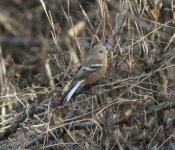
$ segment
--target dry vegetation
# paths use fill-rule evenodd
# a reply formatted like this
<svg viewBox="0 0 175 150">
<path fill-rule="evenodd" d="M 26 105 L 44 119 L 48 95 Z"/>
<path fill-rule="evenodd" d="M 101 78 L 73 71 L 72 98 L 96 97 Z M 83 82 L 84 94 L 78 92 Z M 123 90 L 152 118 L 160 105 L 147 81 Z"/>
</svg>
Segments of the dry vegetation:
<svg viewBox="0 0 175 150">
<path fill-rule="evenodd" d="M 0 143 L 0 150 L 5 149 L 19 150 L 28 149 L 42 149 L 53 150 L 58 149 L 77 150 L 81 149 L 92 150 L 114 150 L 118 149 L 122 150 L 157 149 L 161 150 L 166 149 L 170 150 L 175 149 L 175 114 L 174 110 L 175 106 L 175 0 L 111 0 L 107 1 L 103 0 L 47 0 L 43 1 L 19 0 L 1 0 L 0 4 L 0 41 L 1 45 L 0 54 Z M 95 43 L 103 43 L 109 49 L 108 64 L 108 70 L 106 76 L 96 84 L 89 90 L 85 90 L 76 95 L 73 102 L 59 107 L 59 101 L 62 94 L 69 82 L 72 74 L 85 54 Z"/>
</svg>

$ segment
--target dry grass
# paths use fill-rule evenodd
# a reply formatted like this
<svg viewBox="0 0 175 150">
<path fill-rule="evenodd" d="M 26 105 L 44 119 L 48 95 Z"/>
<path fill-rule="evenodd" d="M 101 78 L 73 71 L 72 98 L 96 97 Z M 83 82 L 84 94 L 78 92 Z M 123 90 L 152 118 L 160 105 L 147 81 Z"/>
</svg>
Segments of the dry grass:
<svg viewBox="0 0 175 150">
<path fill-rule="evenodd" d="M 134 0 L 119 1 L 113 0 L 106 2 L 105 0 L 87 1 L 60 1 L 46 1 L 40 0 L 41 3 L 14 1 L 12 5 L 13 9 L 7 8 L 3 10 L 0 19 L 1 32 L 0 41 L 2 45 L 2 50 L 0 49 L 0 123 L 0 149 L 86 149 L 118 149 L 122 150 L 127 149 L 175 149 L 174 139 L 175 140 L 174 120 L 175 96 L 175 30 L 174 25 L 175 13 L 175 1 L 148 0 L 144 1 Z M 74 102 L 62 106 L 58 106 L 61 95 L 68 85 L 72 74 L 79 64 L 85 54 L 95 43 L 104 43 L 110 52 L 109 56 L 108 69 L 106 76 L 88 91 L 84 91 L 76 96 Z M 125 14 L 128 8 L 127 17 Z M 2 7 L 6 5 L 2 2 Z"/>
</svg>

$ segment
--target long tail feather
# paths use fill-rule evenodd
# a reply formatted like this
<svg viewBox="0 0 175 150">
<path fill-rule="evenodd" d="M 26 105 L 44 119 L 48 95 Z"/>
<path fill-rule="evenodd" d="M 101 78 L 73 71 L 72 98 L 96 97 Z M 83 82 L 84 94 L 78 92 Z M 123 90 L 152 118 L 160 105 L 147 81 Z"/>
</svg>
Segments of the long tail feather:
<svg viewBox="0 0 175 150">
<path fill-rule="evenodd" d="M 68 90 L 69 91 L 66 91 L 63 95 L 61 99 L 60 104 L 61 106 L 64 102 L 68 102 L 72 97 L 76 91 L 82 84 L 84 81 L 85 80 L 80 80 L 80 81 L 73 83 Z"/>
</svg>

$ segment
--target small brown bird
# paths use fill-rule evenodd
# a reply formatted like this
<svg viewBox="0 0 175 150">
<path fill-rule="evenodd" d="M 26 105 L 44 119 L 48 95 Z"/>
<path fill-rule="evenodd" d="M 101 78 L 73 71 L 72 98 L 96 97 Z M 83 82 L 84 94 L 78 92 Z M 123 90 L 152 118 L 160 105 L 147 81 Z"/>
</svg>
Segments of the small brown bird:
<svg viewBox="0 0 175 150">
<path fill-rule="evenodd" d="M 84 60 L 78 68 L 73 77 L 69 88 L 62 96 L 60 104 L 62 104 L 69 101 L 79 88 L 85 85 L 89 85 L 94 83 L 98 81 L 105 73 L 107 68 L 107 55 L 108 51 L 106 49 L 103 45 L 99 44 L 100 45 L 95 45 L 87 54 Z"/>
</svg>

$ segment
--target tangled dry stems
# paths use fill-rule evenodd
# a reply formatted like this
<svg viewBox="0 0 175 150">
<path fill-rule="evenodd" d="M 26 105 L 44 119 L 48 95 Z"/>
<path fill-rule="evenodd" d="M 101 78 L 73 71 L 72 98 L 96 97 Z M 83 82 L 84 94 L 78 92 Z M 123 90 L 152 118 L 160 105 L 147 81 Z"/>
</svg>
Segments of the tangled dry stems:
<svg viewBox="0 0 175 150">
<path fill-rule="evenodd" d="M 164 149 L 167 143 L 172 146 L 174 142 L 174 88 L 174 64 L 175 60 L 174 51 L 174 42 L 173 11 L 166 12 L 169 18 L 165 18 L 162 12 L 168 10 L 164 8 L 174 9 L 174 5 L 168 2 L 156 1 L 127 1 L 120 3 L 113 1 L 107 3 L 104 1 L 98 0 L 89 8 L 85 7 L 84 2 L 70 3 L 60 2 L 61 6 L 57 13 L 52 4 L 43 3 L 48 23 L 46 26 L 51 27 L 47 32 L 51 31 L 51 37 L 49 40 L 54 46 L 49 46 L 42 34 L 37 40 L 20 39 L 4 37 L 0 39 L 3 44 L 9 43 L 27 47 L 20 52 L 25 61 L 19 59 L 19 50 L 14 48 L 15 53 L 8 57 L 8 52 L 5 59 L 1 59 L 1 102 L 1 115 L 0 132 L 1 147 L 7 149 L 6 143 L 9 141 L 4 139 L 10 138 L 14 143 L 9 144 L 9 147 L 14 147 L 36 149 L 42 147 L 46 149 L 52 148 L 83 149 L 123 149 L 127 148 Z M 74 69 L 77 67 L 77 60 L 82 59 L 85 52 L 96 42 L 102 42 L 111 52 L 109 57 L 108 72 L 104 79 L 91 88 L 91 91 L 85 91 L 77 95 L 74 102 L 65 106 L 58 106 L 61 94 L 70 79 Z M 8 20 L 4 23 L 1 19 L 0 22 L 8 32 L 16 33 L 13 25 L 14 20 Z M 64 16 L 63 25 L 65 26 L 60 27 L 53 18 L 54 12 Z M 82 16 L 76 16 L 72 9 L 81 8 L 76 11 Z M 119 9 L 121 10 L 116 20 L 114 17 Z M 12 106 L 17 111 L 12 111 Z M 30 53 L 27 53 L 27 49 L 30 49 Z M 37 22 L 39 27 L 43 26 Z M 89 38 L 78 38 L 84 36 Z M 25 27 L 25 23 L 20 25 Z M 53 8 L 49 11 L 48 7 Z M 9 24 L 11 28 L 7 28 Z"/>
</svg>

